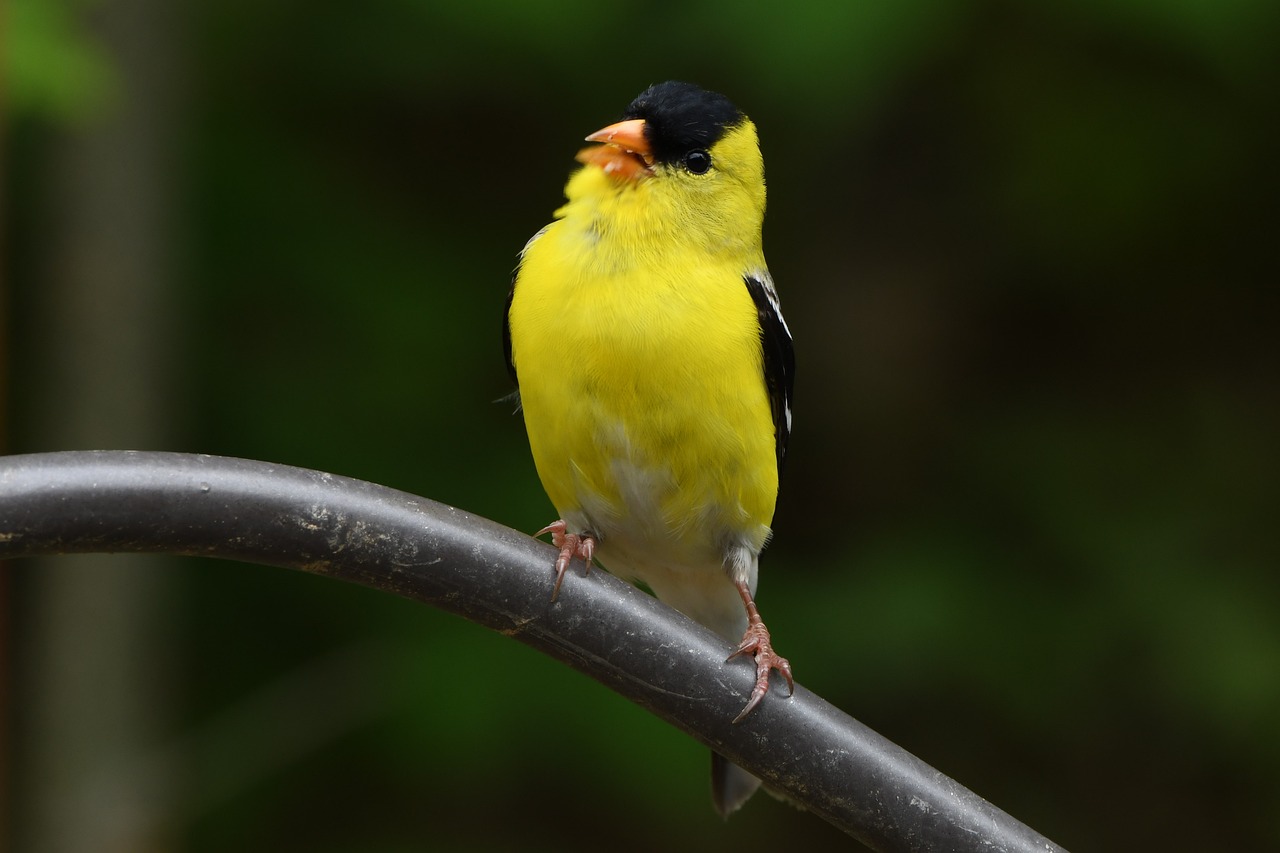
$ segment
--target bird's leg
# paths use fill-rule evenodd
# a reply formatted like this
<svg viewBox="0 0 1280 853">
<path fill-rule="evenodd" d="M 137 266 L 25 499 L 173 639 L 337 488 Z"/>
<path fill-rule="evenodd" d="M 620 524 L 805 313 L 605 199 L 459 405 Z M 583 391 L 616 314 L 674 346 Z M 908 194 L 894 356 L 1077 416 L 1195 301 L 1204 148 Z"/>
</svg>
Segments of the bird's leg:
<svg viewBox="0 0 1280 853">
<path fill-rule="evenodd" d="M 536 533 L 535 537 L 551 532 L 552 536 L 552 544 L 561 550 L 555 564 L 556 577 L 551 602 L 556 601 L 565 573 L 571 560 L 576 556 L 582 558 L 586 564 L 586 571 L 589 573 L 597 540 L 589 533 L 576 534 L 567 532 L 567 523 L 563 520 L 557 520 Z"/>
<path fill-rule="evenodd" d="M 772 649 L 770 634 L 759 613 L 747 584 L 742 581 L 735 581 L 735 585 L 745 605 L 748 617 L 748 625 L 741 643 L 728 660 L 741 655 L 753 654 L 756 666 L 756 682 L 746 706 L 732 722 L 736 724 L 748 716 L 762 700 L 769 689 L 769 671 L 776 669 L 782 674 L 788 685 L 790 696 L 794 691 L 794 683 L 790 663 Z"/>
</svg>

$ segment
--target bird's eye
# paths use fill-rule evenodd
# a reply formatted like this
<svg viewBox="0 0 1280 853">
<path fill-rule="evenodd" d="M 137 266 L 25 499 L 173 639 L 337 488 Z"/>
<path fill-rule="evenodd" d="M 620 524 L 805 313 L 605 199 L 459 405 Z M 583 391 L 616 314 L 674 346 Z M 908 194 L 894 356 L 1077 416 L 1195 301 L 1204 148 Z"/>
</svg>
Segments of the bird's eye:
<svg viewBox="0 0 1280 853">
<path fill-rule="evenodd" d="M 705 174 L 711 167 L 711 157 L 707 151 L 700 149 L 696 149 L 687 153 L 684 158 L 684 166 L 691 173 L 697 175 Z"/>
</svg>

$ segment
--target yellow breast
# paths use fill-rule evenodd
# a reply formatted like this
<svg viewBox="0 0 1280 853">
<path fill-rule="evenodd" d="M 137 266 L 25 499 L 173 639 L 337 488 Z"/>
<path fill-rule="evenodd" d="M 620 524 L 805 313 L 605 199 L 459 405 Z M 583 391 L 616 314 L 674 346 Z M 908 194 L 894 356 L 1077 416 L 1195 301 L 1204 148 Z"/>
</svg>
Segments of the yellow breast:
<svg viewBox="0 0 1280 853">
<path fill-rule="evenodd" d="M 765 387 L 757 312 L 743 281 L 743 261 L 731 251 L 714 257 L 701 249 L 617 233 L 602 237 L 589 217 L 558 219 L 526 249 L 509 314 L 513 356 L 520 382 L 522 406 L 535 464 L 547 493 L 565 520 L 580 518 L 601 536 L 602 553 L 608 553 L 611 538 L 628 549 L 667 549 L 667 561 L 716 561 L 729 540 L 749 542 L 758 551 L 767 537 L 777 492 L 774 431 Z M 626 211 L 610 210 L 614 222 Z"/>
</svg>

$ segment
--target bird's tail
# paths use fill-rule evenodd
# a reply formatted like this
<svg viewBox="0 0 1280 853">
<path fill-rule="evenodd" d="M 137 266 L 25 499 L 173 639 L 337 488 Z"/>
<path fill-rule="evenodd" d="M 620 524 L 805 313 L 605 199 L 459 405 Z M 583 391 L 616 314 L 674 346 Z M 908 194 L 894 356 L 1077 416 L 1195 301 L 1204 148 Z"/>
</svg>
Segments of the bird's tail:
<svg viewBox="0 0 1280 853">
<path fill-rule="evenodd" d="M 756 777 L 719 754 L 711 752 L 711 773 L 713 804 L 722 818 L 726 819 L 749 799 L 761 785 L 761 781 Z"/>
</svg>

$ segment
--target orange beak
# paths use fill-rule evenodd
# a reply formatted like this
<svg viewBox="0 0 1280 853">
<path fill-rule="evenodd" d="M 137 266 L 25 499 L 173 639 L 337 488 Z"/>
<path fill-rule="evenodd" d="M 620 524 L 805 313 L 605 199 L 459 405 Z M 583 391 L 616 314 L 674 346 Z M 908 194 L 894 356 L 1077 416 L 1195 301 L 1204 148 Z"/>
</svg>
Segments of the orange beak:
<svg viewBox="0 0 1280 853">
<path fill-rule="evenodd" d="M 632 119 L 610 125 L 587 136 L 585 140 L 604 144 L 581 150 L 575 157 L 581 163 L 600 166 L 606 174 L 620 181 L 636 182 L 652 174 L 653 160 L 649 144 L 644 134 L 645 123 L 643 119 Z"/>
</svg>

